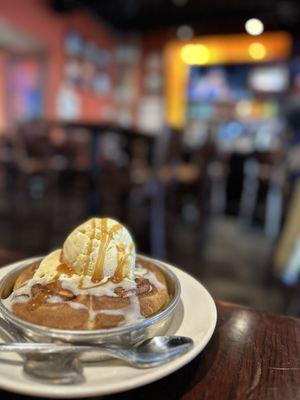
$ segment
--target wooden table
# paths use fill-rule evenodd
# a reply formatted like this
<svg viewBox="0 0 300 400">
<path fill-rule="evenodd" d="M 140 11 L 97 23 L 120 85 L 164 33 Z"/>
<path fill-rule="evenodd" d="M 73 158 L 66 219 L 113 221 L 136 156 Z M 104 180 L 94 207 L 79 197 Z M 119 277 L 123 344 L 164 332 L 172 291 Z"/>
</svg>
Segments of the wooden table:
<svg viewBox="0 0 300 400">
<path fill-rule="evenodd" d="M 217 301 L 218 321 L 216 330 L 211 340 L 202 353 L 186 366 L 166 378 L 138 389 L 116 395 L 106 397 L 106 399 L 123 400 L 148 399 L 159 400 L 182 399 L 189 400 L 204 399 L 231 400 L 235 399 L 284 400 L 293 400 L 300 399 L 300 320 L 258 311 L 241 306 Z M 20 258 L 20 255 L 0 250 L 0 266 Z M 0 391 L 1 399 L 19 399 L 21 396 Z M 197 310 L 195 306 L 195 319 L 197 316 Z"/>
</svg>

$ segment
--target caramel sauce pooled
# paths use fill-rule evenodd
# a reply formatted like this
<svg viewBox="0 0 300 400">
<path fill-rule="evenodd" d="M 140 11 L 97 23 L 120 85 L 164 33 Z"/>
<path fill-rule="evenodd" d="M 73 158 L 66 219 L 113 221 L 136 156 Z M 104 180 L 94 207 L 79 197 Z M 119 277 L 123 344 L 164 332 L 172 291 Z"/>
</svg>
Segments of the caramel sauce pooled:
<svg viewBox="0 0 300 400">
<path fill-rule="evenodd" d="M 27 305 L 28 309 L 32 311 L 36 309 L 42 305 L 50 296 L 51 295 L 50 290 L 46 290 L 48 291 L 43 291 L 39 292 L 32 297 L 28 302 Z"/>
<path fill-rule="evenodd" d="M 75 272 L 72 267 L 64 263 L 61 263 L 57 268 L 57 273 L 56 278 L 57 280 L 60 276 L 60 275 L 64 274 L 68 276 L 71 276 L 75 274 Z"/>
<path fill-rule="evenodd" d="M 64 261 L 63 256 L 63 252 L 61 251 L 60 257 L 59 259 L 60 263 L 58 267 L 56 268 L 57 272 L 55 279 L 58 280 L 61 275 L 64 274 L 68 276 L 71 276 L 75 274 L 75 272 L 73 268 Z"/>
<path fill-rule="evenodd" d="M 57 272 L 57 274 L 55 278 L 57 279 L 61 276 L 60 275 L 64 274 L 68 276 L 71 276 L 77 273 L 75 271 L 68 263 L 65 262 L 63 255 L 63 251 L 61 251 L 59 259 L 60 263 L 60 265 L 56 268 Z"/>
<path fill-rule="evenodd" d="M 56 280 L 47 284 L 44 286 L 37 284 L 31 288 L 31 292 L 32 298 L 28 302 L 28 307 L 30 310 L 34 310 L 46 303 L 48 299 L 54 295 L 61 297 L 66 300 L 70 300 L 75 297 L 71 291 L 63 289 L 60 284 L 56 277 Z M 66 272 L 61 272 L 64 273 Z"/>
</svg>

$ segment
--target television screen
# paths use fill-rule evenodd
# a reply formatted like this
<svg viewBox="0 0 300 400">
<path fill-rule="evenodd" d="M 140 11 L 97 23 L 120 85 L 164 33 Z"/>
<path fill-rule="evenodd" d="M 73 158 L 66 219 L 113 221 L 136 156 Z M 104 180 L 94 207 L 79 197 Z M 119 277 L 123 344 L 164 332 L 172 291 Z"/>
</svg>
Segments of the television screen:
<svg viewBox="0 0 300 400">
<path fill-rule="evenodd" d="M 249 65 L 229 65 L 227 66 L 206 67 L 196 66 L 191 67 L 190 71 L 188 87 L 188 100 L 191 102 L 224 102 L 237 101 L 241 99 L 249 98 L 251 97 L 251 93 L 247 87 L 247 78 L 249 70 Z"/>
</svg>

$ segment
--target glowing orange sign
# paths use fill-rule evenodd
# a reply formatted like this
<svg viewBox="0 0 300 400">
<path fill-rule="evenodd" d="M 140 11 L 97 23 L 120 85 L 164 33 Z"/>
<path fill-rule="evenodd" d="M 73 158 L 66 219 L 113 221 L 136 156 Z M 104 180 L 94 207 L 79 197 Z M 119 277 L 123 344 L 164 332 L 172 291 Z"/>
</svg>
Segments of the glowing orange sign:
<svg viewBox="0 0 300 400">
<path fill-rule="evenodd" d="M 285 32 L 273 32 L 264 34 L 255 37 L 244 34 L 217 36 L 200 37 L 188 42 L 176 41 L 170 42 L 166 49 L 166 76 L 165 80 L 166 84 L 166 104 L 167 120 L 172 126 L 179 127 L 183 127 L 185 120 L 185 93 L 188 76 L 188 72 L 191 65 L 205 65 L 228 64 L 258 62 L 268 62 L 288 58 L 291 52 L 292 42 L 291 36 Z"/>
</svg>

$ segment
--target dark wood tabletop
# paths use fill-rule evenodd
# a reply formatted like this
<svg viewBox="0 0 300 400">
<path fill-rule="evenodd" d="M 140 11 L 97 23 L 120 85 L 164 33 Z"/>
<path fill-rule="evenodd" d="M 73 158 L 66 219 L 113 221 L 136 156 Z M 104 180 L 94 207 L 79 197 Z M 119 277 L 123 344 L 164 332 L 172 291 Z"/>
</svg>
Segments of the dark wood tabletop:
<svg viewBox="0 0 300 400">
<path fill-rule="evenodd" d="M 160 400 L 179 399 L 190 400 L 203 399 L 231 400 L 235 399 L 286 400 L 293 400 L 300 399 L 300 320 L 279 315 L 275 315 L 233 304 L 217 301 L 218 315 L 218 323 L 213 337 L 203 352 L 187 365 L 171 375 L 156 382 L 128 392 L 106 397 L 106 399 L 123 400 L 147 399 Z M 21 258 L 20 255 L 0 249 L 0 266 Z M 0 391 L 0 399 L 17 399 L 22 396 Z M 197 318 L 197 307 L 195 307 L 195 318 Z"/>
</svg>

